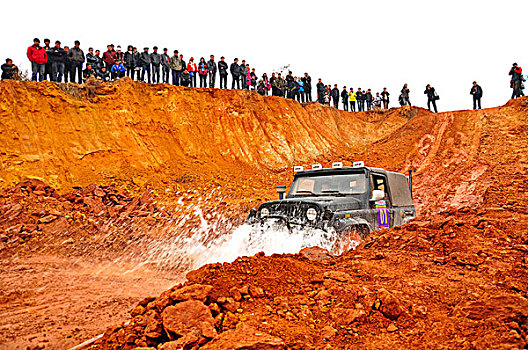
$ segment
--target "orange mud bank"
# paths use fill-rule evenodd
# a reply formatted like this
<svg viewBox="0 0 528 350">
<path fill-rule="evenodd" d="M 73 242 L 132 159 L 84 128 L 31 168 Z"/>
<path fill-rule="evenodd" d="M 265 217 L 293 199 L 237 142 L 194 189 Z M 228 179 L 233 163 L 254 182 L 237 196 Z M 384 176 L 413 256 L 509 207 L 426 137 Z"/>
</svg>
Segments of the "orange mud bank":
<svg viewBox="0 0 528 350">
<path fill-rule="evenodd" d="M 527 343 L 528 312 L 526 268 L 528 261 L 528 99 L 524 98 L 493 109 L 433 114 L 422 109 L 394 109 L 381 113 L 349 113 L 314 104 L 302 105 L 297 102 L 243 91 L 180 88 L 167 85 L 148 85 L 125 80 L 96 88 L 94 95 L 85 87 L 40 83 L 0 82 L 0 207 L 0 256 L 3 262 L 1 310 L 4 316 L 0 328 L 4 336 L 0 346 L 11 348 L 34 346 L 65 348 L 106 331 L 97 348 L 229 349 L 456 348 L 524 348 Z M 167 235 L 163 225 L 190 214 L 191 218 L 180 230 L 190 230 L 201 221 L 192 215 L 198 205 L 211 220 L 224 220 L 217 234 L 228 232 L 232 224 L 242 220 L 248 209 L 274 197 L 273 186 L 289 182 L 292 165 L 328 164 L 341 159 L 344 163 L 363 159 L 367 165 L 398 171 L 416 170 L 413 193 L 421 217 L 402 227 L 374 233 L 354 251 L 335 258 L 313 249 L 296 255 L 253 256 L 227 264 L 208 265 L 187 275 L 187 284 L 176 286 L 155 298 L 140 299 L 137 287 L 155 295 L 184 271 L 159 267 L 126 279 L 126 274 L 112 277 L 119 288 L 115 302 L 110 301 L 109 290 L 93 268 L 83 269 L 83 279 L 73 278 L 80 286 L 91 285 L 89 298 L 69 283 L 56 283 L 50 288 L 28 281 L 57 258 L 56 268 L 46 270 L 48 278 L 79 275 L 78 267 L 112 263 L 137 237 Z M 57 292 L 76 297 L 76 317 L 56 311 Z M 139 302 L 129 317 L 122 318 L 129 305 Z M 121 318 L 126 323 L 107 328 Z M 27 177 L 40 178 L 18 184 Z"/>
</svg>

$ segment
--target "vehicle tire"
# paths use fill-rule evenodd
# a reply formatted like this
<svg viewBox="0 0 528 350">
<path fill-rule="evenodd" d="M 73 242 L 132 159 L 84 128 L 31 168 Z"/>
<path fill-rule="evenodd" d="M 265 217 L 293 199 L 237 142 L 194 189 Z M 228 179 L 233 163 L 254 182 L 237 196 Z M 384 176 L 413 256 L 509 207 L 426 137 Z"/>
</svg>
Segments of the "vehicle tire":
<svg viewBox="0 0 528 350">
<path fill-rule="evenodd" d="M 337 254 L 341 254 L 356 247 L 358 243 L 366 238 L 370 232 L 367 226 L 361 225 L 357 225 L 355 226 L 349 226 L 342 230 L 338 232 L 338 236 L 334 245 L 333 253 Z"/>
</svg>

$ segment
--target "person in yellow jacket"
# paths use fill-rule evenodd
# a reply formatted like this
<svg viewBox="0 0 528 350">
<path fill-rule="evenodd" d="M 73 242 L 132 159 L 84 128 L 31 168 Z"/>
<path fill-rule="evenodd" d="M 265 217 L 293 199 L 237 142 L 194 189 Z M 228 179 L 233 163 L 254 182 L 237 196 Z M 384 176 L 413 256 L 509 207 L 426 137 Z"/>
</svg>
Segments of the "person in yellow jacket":
<svg viewBox="0 0 528 350">
<path fill-rule="evenodd" d="M 357 110 L 355 109 L 356 103 L 356 94 L 353 89 L 354 88 L 350 88 L 350 90 L 348 94 L 349 98 L 350 110 L 351 112 L 355 112 Z"/>
</svg>

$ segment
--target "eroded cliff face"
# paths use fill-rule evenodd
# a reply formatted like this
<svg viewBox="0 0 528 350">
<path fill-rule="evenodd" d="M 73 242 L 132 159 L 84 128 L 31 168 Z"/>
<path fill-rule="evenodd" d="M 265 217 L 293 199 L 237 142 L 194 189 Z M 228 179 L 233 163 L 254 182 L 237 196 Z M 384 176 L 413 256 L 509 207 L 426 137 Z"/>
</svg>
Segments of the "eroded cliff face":
<svg viewBox="0 0 528 350">
<path fill-rule="evenodd" d="M 87 90 L 47 83 L 0 82 L 0 177 L 2 181 L 0 227 L 3 231 L 0 253 L 21 258 L 44 253 L 65 256 L 105 258 L 129 254 L 139 237 L 160 240 L 174 236 L 175 230 L 191 234 L 207 220 L 221 224 L 206 227 L 213 234 L 225 234 L 252 206 L 275 197 L 273 186 L 290 182 L 292 165 L 330 164 L 334 161 L 364 161 L 368 165 L 403 172 L 414 168 L 414 196 L 421 217 L 404 226 L 373 234 L 354 251 L 335 258 L 317 249 L 295 254 L 241 258 L 231 264 L 212 264 L 188 274 L 186 284 L 173 287 L 157 298 L 142 299 L 125 323 L 108 329 L 98 347 L 113 349 L 141 347 L 233 349 L 261 345 L 271 349 L 358 348 L 460 347 L 465 348 L 508 347 L 521 348 L 527 344 L 527 284 L 524 272 L 528 262 L 528 98 L 519 99 L 497 108 L 434 114 L 419 108 L 395 109 L 382 113 L 347 113 L 315 104 L 301 105 L 293 101 L 241 91 L 178 88 L 166 85 L 151 86 L 125 80 L 97 88 L 89 97 Z M 81 334 L 87 338 L 105 330 L 91 328 Z M 12 187 L 29 175 L 45 181 L 29 180 Z M 145 253 L 141 245 L 134 246 L 138 256 Z M 14 327 L 8 334 L 14 340 L 18 334 Z M 10 313 L 5 314 L 11 325 L 16 323 Z M 189 266 L 177 265 L 181 272 Z"/>
</svg>

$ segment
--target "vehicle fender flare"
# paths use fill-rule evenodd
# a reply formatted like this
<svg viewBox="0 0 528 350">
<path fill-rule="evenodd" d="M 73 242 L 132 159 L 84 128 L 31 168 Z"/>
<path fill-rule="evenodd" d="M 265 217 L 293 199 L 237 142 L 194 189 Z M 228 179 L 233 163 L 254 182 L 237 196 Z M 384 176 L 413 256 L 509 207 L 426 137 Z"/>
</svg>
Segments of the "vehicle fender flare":
<svg viewBox="0 0 528 350">
<path fill-rule="evenodd" d="M 368 221 L 362 218 L 342 218 L 334 223 L 334 227 L 336 231 L 341 231 L 348 227 L 353 226 L 366 226 L 370 232 L 374 231 Z"/>
</svg>

